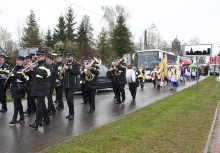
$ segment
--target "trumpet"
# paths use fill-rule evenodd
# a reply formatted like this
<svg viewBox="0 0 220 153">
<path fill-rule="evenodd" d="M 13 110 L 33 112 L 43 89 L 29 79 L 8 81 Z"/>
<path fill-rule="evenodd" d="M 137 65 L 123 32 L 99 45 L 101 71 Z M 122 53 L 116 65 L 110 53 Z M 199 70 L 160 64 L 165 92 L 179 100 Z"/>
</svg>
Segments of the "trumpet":
<svg viewBox="0 0 220 153">
<path fill-rule="evenodd" d="M 89 64 L 87 69 L 93 67 L 97 64 L 101 64 L 102 63 L 101 59 L 95 58 L 97 57 L 94 57 L 92 62 Z M 95 77 L 96 76 L 92 74 L 90 70 L 91 69 L 85 71 L 85 74 L 86 72 L 85 79 L 88 81 L 92 81 Z"/>
<path fill-rule="evenodd" d="M 37 65 L 38 61 L 35 61 L 35 62 L 29 65 L 28 66 L 26 62 L 26 66 L 21 72 L 21 73 L 25 73 L 31 66 L 36 65 Z"/>
</svg>

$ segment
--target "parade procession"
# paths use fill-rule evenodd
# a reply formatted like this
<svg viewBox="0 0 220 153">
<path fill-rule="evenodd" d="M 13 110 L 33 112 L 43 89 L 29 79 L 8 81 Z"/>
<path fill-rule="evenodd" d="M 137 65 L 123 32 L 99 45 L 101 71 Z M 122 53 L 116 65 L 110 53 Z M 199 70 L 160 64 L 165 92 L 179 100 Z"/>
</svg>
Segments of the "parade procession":
<svg viewBox="0 0 220 153">
<path fill-rule="evenodd" d="M 102 65 L 102 60 L 96 57 L 87 57 L 80 63 L 75 58 L 74 52 L 67 52 L 64 59 L 61 54 L 47 54 L 43 51 L 37 51 L 36 54 L 31 54 L 25 57 L 20 55 L 16 57 L 15 66 L 13 68 L 6 64 L 4 56 L 0 56 L 0 80 L 1 104 L 2 106 L 0 112 L 2 113 L 7 112 L 6 90 L 9 89 L 14 102 L 14 113 L 9 124 L 13 125 L 21 123 L 24 123 L 26 115 L 37 114 L 34 122 L 29 124 L 30 127 L 36 129 L 40 126 L 50 125 L 51 120 L 50 116 L 56 115 L 56 111 L 62 111 L 64 108 L 69 110 L 65 118 L 68 120 L 73 120 L 75 115 L 74 104 L 74 93 L 80 91 L 82 96 L 82 104 L 89 104 L 90 108 L 87 113 L 94 113 L 96 108 L 95 105 L 96 94 L 99 87 L 100 66 Z M 167 58 L 171 53 L 159 50 L 148 50 L 146 51 L 140 51 L 135 54 L 147 54 L 151 52 L 157 52 L 162 55 L 155 61 L 142 62 L 143 57 L 152 58 L 147 56 L 139 56 L 136 62 L 128 66 L 126 63 L 127 59 L 124 57 L 117 57 L 113 59 L 112 64 L 107 70 L 105 75 L 107 80 L 111 81 L 111 87 L 113 90 L 113 94 L 112 98 L 115 99 L 115 104 L 122 104 L 126 102 L 126 97 L 131 96 L 134 103 L 138 99 L 136 95 L 138 87 L 145 92 L 144 89 L 145 86 L 152 86 L 152 90 L 160 90 L 160 88 L 170 88 L 171 91 L 176 92 L 179 85 L 184 84 L 187 80 L 194 79 L 198 74 L 195 68 L 188 63 L 184 62 L 170 66 Z M 126 85 L 128 87 L 131 95 L 126 95 L 125 90 Z M 26 107 L 22 105 L 22 100 L 26 97 L 27 101 Z M 146 79 L 150 75 L 150 81 Z M 63 106 L 67 104 L 67 108 Z"/>
</svg>

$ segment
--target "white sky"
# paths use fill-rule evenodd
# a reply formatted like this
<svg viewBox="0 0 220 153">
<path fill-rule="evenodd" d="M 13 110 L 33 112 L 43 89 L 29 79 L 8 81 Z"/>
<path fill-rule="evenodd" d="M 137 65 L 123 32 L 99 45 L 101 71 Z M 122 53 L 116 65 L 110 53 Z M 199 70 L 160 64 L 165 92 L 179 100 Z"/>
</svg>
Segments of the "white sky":
<svg viewBox="0 0 220 153">
<path fill-rule="evenodd" d="M 75 12 L 77 22 L 79 23 L 85 14 L 89 15 L 94 29 L 94 34 L 96 35 L 101 31 L 101 27 L 105 25 L 101 19 L 102 11 L 100 6 L 111 6 L 120 5 L 124 6 L 129 13 L 131 17 L 128 22 L 131 30 L 134 36 L 134 41 L 139 42 L 140 37 L 143 37 L 144 30 L 148 28 L 153 21 L 156 24 L 157 28 L 165 40 L 170 43 L 177 36 L 181 43 L 188 42 L 190 38 L 197 37 L 201 39 L 202 43 L 213 44 L 213 52 L 216 53 L 220 51 L 220 29 L 220 0 L 138 0 L 134 1 L 124 0 L 81 0 L 79 1 L 73 0 L 0 0 L 0 26 L 2 26 L 9 32 L 13 34 L 13 39 L 17 40 L 18 36 L 17 31 L 19 26 L 22 27 L 26 25 L 25 22 L 30 12 L 30 9 L 33 9 L 38 20 L 41 30 L 46 31 L 48 27 L 53 28 L 58 23 L 58 19 L 61 13 L 65 14 L 67 9 L 70 4 Z M 97 13 L 95 14 L 69 3 L 70 2 Z"/>
</svg>

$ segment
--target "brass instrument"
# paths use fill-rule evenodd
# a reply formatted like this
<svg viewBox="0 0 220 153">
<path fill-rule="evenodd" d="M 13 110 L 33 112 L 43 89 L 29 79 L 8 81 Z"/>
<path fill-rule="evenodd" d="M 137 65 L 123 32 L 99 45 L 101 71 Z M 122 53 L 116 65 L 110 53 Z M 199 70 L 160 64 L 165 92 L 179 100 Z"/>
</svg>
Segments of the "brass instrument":
<svg viewBox="0 0 220 153">
<path fill-rule="evenodd" d="M 96 76 L 92 74 L 90 70 L 88 71 L 87 69 L 85 72 L 86 76 L 85 74 L 85 80 L 88 81 L 92 81 L 95 77 Z M 101 59 L 96 59 L 98 58 L 94 57 L 92 62 L 88 65 L 89 68 L 93 67 L 97 64 L 101 64 L 102 63 Z"/>
<path fill-rule="evenodd" d="M 26 63 L 26 67 L 21 71 L 21 73 L 25 73 L 31 66 L 36 65 L 37 65 L 38 61 L 37 61 L 33 62 L 33 63 L 29 65 Z"/>
<path fill-rule="evenodd" d="M 62 84 L 61 77 L 63 74 L 65 70 L 65 68 L 64 70 L 65 63 L 60 71 L 58 78 L 57 80 L 56 78 L 56 87 L 58 87 Z"/>
<path fill-rule="evenodd" d="M 125 59 L 127 58 L 123 57 L 118 61 L 117 60 L 116 67 L 122 63 L 123 62 L 127 60 Z M 115 75 L 120 75 L 122 73 L 119 71 L 115 71 Z"/>
</svg>

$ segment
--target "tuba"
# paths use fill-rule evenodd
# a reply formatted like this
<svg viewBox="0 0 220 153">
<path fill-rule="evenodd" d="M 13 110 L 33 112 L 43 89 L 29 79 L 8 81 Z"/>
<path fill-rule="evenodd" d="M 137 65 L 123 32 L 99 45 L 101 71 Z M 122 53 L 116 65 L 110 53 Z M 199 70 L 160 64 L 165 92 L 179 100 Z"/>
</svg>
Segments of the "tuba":
<svg viewBox="0 0 220 153">
<path fill-rule="evenodd" d="M 127 58 L 123 57 L 118 61 L 116 63 L 116 67 L 122 63 L 123 62 L 127 60 L 125 59 Z M 115 75 L 120 75 L 122 73 L 119 71 L 115 71 Z"/>
<path fill-rule="evenodd" d="M 92 74 L 91 71 L 86 70 L 85 80 L 88 81 L 92 81 L 95 77 L 96 76 Z M 94 57 L 92 62 L 87 66 L 89 67 L 93 67 L 98 64 L 101 64 L 102 63 L 101 59 L 99 59 L 95 57 Z"/>
</svg>

